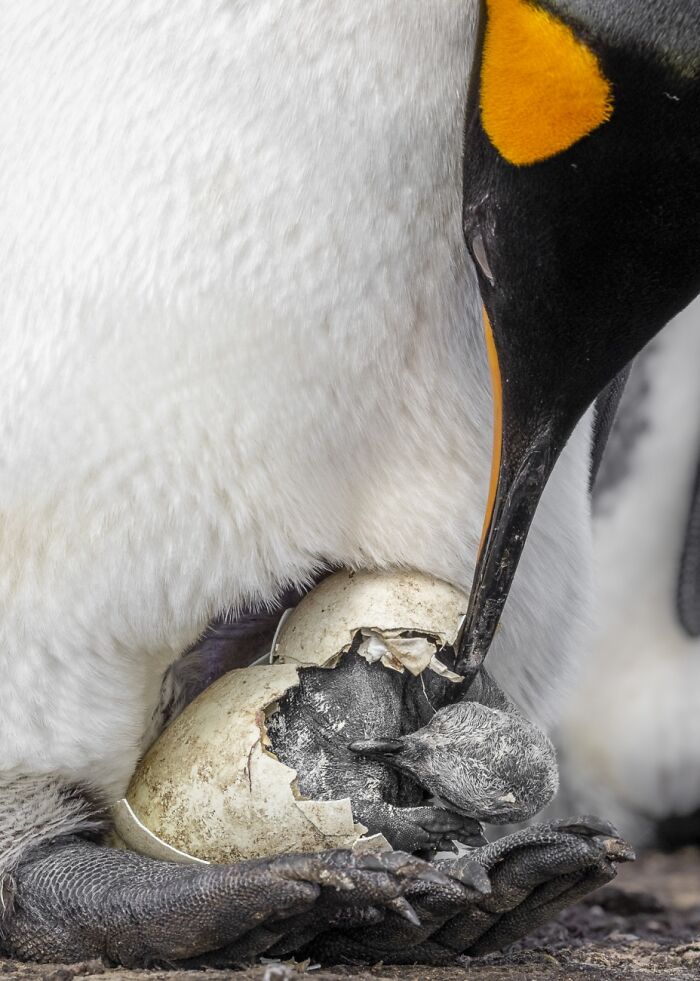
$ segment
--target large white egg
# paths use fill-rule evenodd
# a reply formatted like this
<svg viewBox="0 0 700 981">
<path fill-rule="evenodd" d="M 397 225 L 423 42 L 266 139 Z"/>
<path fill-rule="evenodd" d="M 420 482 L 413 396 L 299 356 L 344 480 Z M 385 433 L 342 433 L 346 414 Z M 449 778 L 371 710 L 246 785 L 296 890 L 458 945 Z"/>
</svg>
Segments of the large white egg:
<svg viewBox="0 0 700 981">
<path fill-rule="evenodd" d="M 454 642 L 468 603 L 463 593 L 443 581 L 413 571 L 341 572 L 332 575 L 311 591 L 285 619 L 274 642 L 274 662 L 231 671 L 208 688 L 161 734 L 137 767 L 125 797 L 114 809 L 115 828 L 121 844 L 154 857 L 183 861 L 232 862 L 290 852 L 322 850 L 337 847 L 387 846 L 381 836 L 365 838 L 365 828 L 353 821 L 350 799 L 323 801 L 304 799 L 295 785 L 296 772 L 279 761 L 270 750 L 265 723 L 285 693 L 298 684 L 300 670 L 310 667 L 334 669 L 360 631 L 364 640 L 359 651 L 370 660 L 380 660 L 388 670 L 437 671 L 457 681 L 434 656 L 441 646 Z"/>
</svg>

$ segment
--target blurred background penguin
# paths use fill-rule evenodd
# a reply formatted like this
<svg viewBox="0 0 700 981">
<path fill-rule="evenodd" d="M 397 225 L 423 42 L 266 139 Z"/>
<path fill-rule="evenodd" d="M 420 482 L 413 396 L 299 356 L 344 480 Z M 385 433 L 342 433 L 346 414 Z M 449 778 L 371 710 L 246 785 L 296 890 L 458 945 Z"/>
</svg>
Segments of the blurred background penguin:
<svg viewBox="0 0 700 981">
<path fill-rule="evenodd" d="M 632 368 L 593 490 L 594 533 L 598 600 L 588 654 L 563 716 L 559 739 L 562 773 L 561 807 L 579 806 L 608 814 L 635 844 L 668 847 L 700 842 L 700 383 L 700 301 L 695 301 L 644 349 Z"/>
</svg>

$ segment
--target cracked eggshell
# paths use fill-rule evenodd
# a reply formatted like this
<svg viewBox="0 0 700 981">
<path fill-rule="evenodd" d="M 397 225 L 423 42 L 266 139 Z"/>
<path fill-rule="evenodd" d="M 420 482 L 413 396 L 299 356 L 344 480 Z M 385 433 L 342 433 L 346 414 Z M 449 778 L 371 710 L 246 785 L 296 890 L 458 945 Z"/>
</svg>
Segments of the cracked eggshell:
<svg viewBox="0 0 700 981">
<path fill-rule="evenodd" d="M 378 639 L 407 629 L 435 636 L 441 644 L 453 642 L 467 605 L 465 595 L 442 581 L 410 571 L 376 573 L 344 571 L 331 576 L 310 592 L 285 620 L 275 640 L 275 663 L 230 671 L 194 700 L 155 742 L 136 769 L 125 798 L 114 810 L 115 830 L 124 845 L 151 856 L 178 861 L 205 861 L 226 863 L 292 852 L 310 852 L 332 848 L 389 847 L 382 835 L 364 838 L 365 828 L 353 821 L 350 799 L 321 801 L 302 798 L 295 785 L 296 772 L 279 761 L 268 749 L 265 721 L 285 693 L 298 684 L 299 670 L 308 667 L 335 667 L 359 630 Z"/>
<path fill-rule="evenodd" d="M 296 772 L 283 764 L 266 747 L 265 716 L 288 690 L 298 684 L 298 670 L 294 665 L 276 664 L 231 671 L 199 696 L 161 735 L 138 766 L 117 819 L 117 831 L 126 845 L 155 856 L 177 858 L 158 847 L 163 842 L 184 856 L 212 862 L 229 863 L 281 853 L 353 846 L 367 829 L 354 823 L 350 800 L 318 801 L 301 799 L 294 788 Z M 139 833 L 139 824 L 152 834 Z"/>
<path fill-rule="evenodd" d="M 362 630 L 368 634 L 391 636 L 397 632 L 412 631 L 435 636 L 441 645 L 454 643 L 462 620 L 466 614 L 468 601 L 465 594 L 450 584 L 431 576 L 411 570 L 353 572 L 344 570 L 329 577 L 308 593 L 285 621 L 276 640 L 274 655 L 285 661 L 303 666 L 318 665 L 318 657 L 325 663 L 336 661 L 340 653 L 348 650 L 357 631 Z"/>
</svg>

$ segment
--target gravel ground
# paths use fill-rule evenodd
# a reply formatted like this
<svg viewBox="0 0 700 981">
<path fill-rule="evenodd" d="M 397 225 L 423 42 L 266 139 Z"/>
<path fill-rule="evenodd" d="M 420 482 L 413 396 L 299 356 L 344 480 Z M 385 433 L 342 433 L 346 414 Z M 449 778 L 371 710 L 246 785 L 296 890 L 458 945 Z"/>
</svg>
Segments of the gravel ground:
<svg viewBox="0 0 700 981">
<path fill-rule="evenodd" d="M 460 981 L 466 976 L 477 981 L 589 981 L 698 981 L 700 977 L 700 849 L 688 849 L 669 855 L 650 853 L 633 864 L 622 868 L 615 884 L 598 892 L 586 903 L 568 910 L 541 931 L 502 954 L 480 959 L 464 959 L 460 967 L 438 969 L 377 966 L 362 969 L 343 966 L 320 968 L 262 966 L 235 973 L 235 981 L 287 981 L 307 975 L 309 981 Z M 98 962 L 66 966 L 40 966 L 0 960 L 0 973 L 16 981 L 71 981 L 100 975 L 100 981 L 202 981 L 202 972 L 126 971 L 109 968 Z M 206 972 L 206 981 L 222 981 L 233 976 L 231 972 Z"/>
</svg>

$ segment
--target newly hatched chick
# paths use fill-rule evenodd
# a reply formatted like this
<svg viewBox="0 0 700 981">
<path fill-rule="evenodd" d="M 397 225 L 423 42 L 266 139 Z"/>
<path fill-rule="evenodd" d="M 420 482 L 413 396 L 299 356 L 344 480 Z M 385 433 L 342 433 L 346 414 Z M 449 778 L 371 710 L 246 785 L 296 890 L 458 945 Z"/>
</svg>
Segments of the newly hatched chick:
<svg viewBox="0 0 700 981">
<path fill-rule="evenodd" d="M 297 784 L 301 794 L 318 799 L 351 798 L 354 817 L 372 833 L 382 833 L 396 849 L 426 852 L 452 847 L 452 839 L 471 845 L 483 843 L 480 822 L 511 823 L 531 817 L 549 802 L 557 788 L 555 751 L 545 734 L 519 714 L 514 706 L 483 669 L 467 689 L 428 671 L 417 678 L 368 662 L 352 649 L 335 669 L 310 669 L 300 672 L 300 684 L 287 695 L 266 726 L 274 754 L 297 772 Z"/>
<path fill-rule="evenodd" d="M 546 735 L 516 713 L 510 713 L 474 702 L 462 701 L 439 710 L 428 724 L 419 730 L 397 738 L 357 741 L 350 745 L 351 750 L 384 763 L 409 776 L 432 794 L 435 802 L 452 812 L 495 824 L 517 823 L 535 815 L 552 799 L 558 788 L 553 746 Z"/>
</svg>

